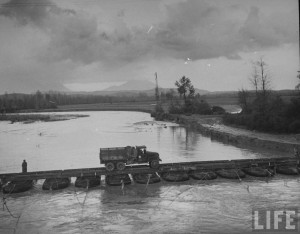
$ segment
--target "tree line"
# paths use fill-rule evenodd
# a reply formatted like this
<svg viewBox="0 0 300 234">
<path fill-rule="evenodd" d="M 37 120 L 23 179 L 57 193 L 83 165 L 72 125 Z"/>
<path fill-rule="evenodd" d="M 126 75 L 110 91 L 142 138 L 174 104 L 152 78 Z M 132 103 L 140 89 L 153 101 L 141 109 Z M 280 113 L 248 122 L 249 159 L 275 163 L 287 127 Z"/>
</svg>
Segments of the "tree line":
<svg viewBox="0 0 300 234">
<path fill-rule="evenodd" d="M 239 103 L 242 108 L 241 114 L 226 114 L 223 119 L 225 124 L 228 124 L 241 126 L 251 130 L 257 130 L 266 132 L 287 133 L 300 133 L 300 96 L 299 85 L 296 86 L 296 90 L 298 87 L 298 97 L 291 98 L 290 100 L 283 100 L 281 96 L 274 94 L 271 88 L 271 78 L 269 70 L 268 72 L 268 67 L 262 57 L 261 59 L 252 64 L 253 68 L 253 72 L 249 78 L 250 83 L 255 90 L 251 92 L 242 88 L 238 93 Z"/>
<path fill-rule="evenodd" d="M 38 91 L 32 94 L 5 93 L 4 95 L 0 95 L 0 111 L 2 114 L 6 113 L 10 113 L 22 111 L 27 110 L 34 110 L 55 109 L 59 106 L 64 105 L 89 104 L 104 103 L 136 102 L 151 101 L 155 100 L 154 92 L 152 95 L 147 95 L 146 93 L 140 92 L 136 94 L 122 95 L 119 96 L 115 95 L 109 95 L 91 94 L 87 93 L 83 94 L 64 93 L 52 91 L 45 92 Z M 161 101 L 175 100 L 178 98 L 174 90 L 170 90 L 166 91 L 162 91 L 160 94 Z"/>
</svg>

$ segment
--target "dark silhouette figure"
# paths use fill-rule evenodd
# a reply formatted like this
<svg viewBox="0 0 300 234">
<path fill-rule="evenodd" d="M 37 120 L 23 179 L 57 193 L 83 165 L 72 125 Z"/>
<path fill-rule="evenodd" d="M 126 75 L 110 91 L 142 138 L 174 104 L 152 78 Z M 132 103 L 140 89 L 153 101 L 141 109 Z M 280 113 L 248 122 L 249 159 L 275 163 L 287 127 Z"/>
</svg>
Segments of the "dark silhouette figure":
<svg viewBox="0 0 300 234">
<path fill-rule="evenodd" d="M 299 153 L 298 148 L 294 147 L 294 154 L 296 158 L 300 158 L 300 151 Z"/>
<path fill-rule="evenodd" d="M 27 164 L 26 160 L 23 160 L 22 167 L 22 173 L 26 173 L 27 171 Z"/>
</svg>

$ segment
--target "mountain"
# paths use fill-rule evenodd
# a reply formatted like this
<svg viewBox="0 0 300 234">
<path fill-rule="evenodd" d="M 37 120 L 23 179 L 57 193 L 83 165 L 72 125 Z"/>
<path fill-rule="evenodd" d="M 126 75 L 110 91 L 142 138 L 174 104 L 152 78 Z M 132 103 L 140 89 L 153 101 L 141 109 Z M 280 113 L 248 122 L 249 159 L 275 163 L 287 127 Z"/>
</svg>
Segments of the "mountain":
<svg viewBox="0 0 300 234">
<path fill-rule="evenodd" d="M 155 88 L 155 84 L 149 81 L 137 80 L 130 80 L 123 84 L 118 86 L 112 86 L 102 91 L 128 91 L 137 90 L 135 91 L 148 90 L 153 89 Z"/>
<path fill-rule="evenodd" d="M 108 95 L 116 95 L 120 96 L 125 95 L 125 96 L 136 95 L 140 93 L 142 91 L 144 94 L 149 95 L 155 95 L 155 86 L 156 86 L 153 82 L 140 80 L 130 80 L 123 84 L 118 86 L 112 86 L 104 90 L 100 91 L 93 92 L 93 94 Z M 174 90 L 177 95 L 177 89 L 175 88 L 163 88 L 159 87 L 159 92 L 164 92 L 164 93 L 168 92 L 172 89 Z M 198 92 L 201 96 L 210 92 L 206 90 L 197 89 L 196 87 L 195 91 L 196 95 Z"/>
</svg>

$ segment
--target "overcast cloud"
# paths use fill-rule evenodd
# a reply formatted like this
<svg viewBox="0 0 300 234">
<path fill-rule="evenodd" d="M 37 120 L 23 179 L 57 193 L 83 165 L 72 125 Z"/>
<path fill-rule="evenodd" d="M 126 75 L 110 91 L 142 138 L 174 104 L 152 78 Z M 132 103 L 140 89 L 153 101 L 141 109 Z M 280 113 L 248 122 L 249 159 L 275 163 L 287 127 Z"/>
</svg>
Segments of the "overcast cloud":
<svg viewBox="0 0 300 234">
<path fill-rule="evenodd" d="M 183 63 L 188 58 L 195 64 L 199 65 L 212 59 L 221 58 L 225 61 L 232 61 L 234 66 L 238 65 L 235 60 L 242 62 L 250 54 L 262 51 L 268 60 L 268 53 L 283 48 L 288 44 L 297 48 L 298 38 L 298 16 L 296 0 L 288 0 L 276 1 L 278 5 L 274 4 L 274 0 L 250 1 L 202 1 L 198 0 L 176 1 L 151 1 L 161 11 L 148 13 L 147 17 L 134 20 L 127 3 L 119 2 L 117 14 L 109 14 L 109 1 L 92 2 L 92 8 L 99 9 L 99 14 L 95 14 L 96 10 L 91 11 L 91 5 L 79 10 L 79 3 L 74 7 L 65 0 L 61 4 L 47 0 L 12 0 L 0 2 L 0 79 L 1 85 L 0 92 L 24 91 L 59 89 L 63 84 L 75 82 L 83 83 L 94 82 L 123 81 L 133 79 L 148 79 L 156 71 L 163 71 L 162 84 L 171 84 L 182 75 L 186 68 L 177 70 L 178 77 L 171 78 L 164 67 L 168 65 L 172 74 L 176 73 L 173 66 Z M 288 65 L 284 62 L 283 66 L 289 66 L 296 75 L 298 61 L 291 61 Z M 199 74 L 199 70 L 194 66 L 190 66 L 191 74 Z M 230 89 L 235 90 L 239 88 L 240 81 Z M 207 87 L 198 87 L 207 89 L 211 87 L 208 83 Z M 141 7 L 140 11 L 148 11 Z M 214 72 L 214 76 L 218 76 L 218 72 Z M 274 58 L 270 58 L 271 64 Z"/>
</svg>

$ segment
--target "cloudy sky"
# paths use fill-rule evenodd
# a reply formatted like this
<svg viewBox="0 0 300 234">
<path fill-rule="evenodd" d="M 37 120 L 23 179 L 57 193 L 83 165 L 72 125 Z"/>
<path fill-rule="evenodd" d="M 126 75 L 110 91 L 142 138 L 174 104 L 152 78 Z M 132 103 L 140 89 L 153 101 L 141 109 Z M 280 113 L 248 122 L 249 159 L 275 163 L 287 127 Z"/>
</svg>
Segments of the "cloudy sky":
<svg viewBox="0 0 300 234">
<path fill-rule="evenodd" d="M 297 0 L 95 0 L 0 0 L 0 93 L 9 92 L 33 92 L 37 90 L 62 90 L 66 88 L 78 91 L 89 91 L 98 90 L 130 80 L 145 80 L 155 82 L 153 73 L 158 72 L 159 85 L 163 87 L 174 87 L 174 82 L 184 75 L 190 78 L 195 87 L 212 91 L 225 90 L 237 90 L 243 88 L 251 89 L 248 79 L 251 73 L 251 62 L 263 57 L 268 67 L 273 89 L 293 89 L 297 83 L 296 75 L 299 68 L 299 17 Z"/>
</svg>

